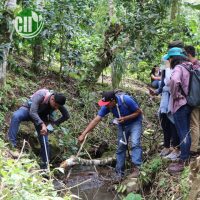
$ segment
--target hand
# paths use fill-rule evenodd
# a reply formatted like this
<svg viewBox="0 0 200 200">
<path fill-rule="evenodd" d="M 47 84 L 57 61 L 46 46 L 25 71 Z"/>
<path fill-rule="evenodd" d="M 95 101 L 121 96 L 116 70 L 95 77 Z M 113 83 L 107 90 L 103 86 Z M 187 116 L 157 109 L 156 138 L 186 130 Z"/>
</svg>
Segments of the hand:
<svg viewBox="0 0 200 200">
<path fill-rule="evenodd" d="M 85 135 L 81 134 L 78 138 L 78 142 L 81 143 L 84 141 Z"/>
<path fill-rule="evenodd" d="M 45 124 L 44 123 L 41 125 L 42 127 L 40 131 L 41 136 L 42 135 L 46 135 L 47 133 L 47 128 Z"/>
<path fill-rule="evenodd" d="M 122 117 L 118 118 L 118 123 L 124 123 L 125 121 L 125 117 Z"/>
<path fill-rule="evenodd" d="M 156 95 L 155 91 L 153 89 L 149 88 L 148 88 L 150 95 L 154 96 L 155 95 Z"/>
</svg>

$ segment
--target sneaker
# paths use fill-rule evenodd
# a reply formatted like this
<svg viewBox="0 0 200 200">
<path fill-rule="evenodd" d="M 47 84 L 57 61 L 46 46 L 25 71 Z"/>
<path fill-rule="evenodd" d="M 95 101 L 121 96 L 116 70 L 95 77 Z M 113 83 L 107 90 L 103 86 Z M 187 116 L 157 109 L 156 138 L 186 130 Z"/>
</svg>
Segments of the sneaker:
<svg viewBox="0 0 200 200">
<path fill-rule="evenodd" d="M 169 148 L 165 148 L 161 150 L 163 151 L 160 152 L 160 156 L 164 156 L 168 155 L 171 151 Z"/>
<path fill-rule="evenodd" d="M 169 173 L 173 174 L 181 172 L 184 170 L 185 162 L 184 161 L 180 159 L 177 163 L 173 163 L 169 165 L 168 170 Z"/>
<path fill-rule="evenodd" d="M 178 159 L 181 153 L 180 151 L 172 151 L 171 153 L 164 157 L 164 158 L 174 161 Z"/>
</svg>

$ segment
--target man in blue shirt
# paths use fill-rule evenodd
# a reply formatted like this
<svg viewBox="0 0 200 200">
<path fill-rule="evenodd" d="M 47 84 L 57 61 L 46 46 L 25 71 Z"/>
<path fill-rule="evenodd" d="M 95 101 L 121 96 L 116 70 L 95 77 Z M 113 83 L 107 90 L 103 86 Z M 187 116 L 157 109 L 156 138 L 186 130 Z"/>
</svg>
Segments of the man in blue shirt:
<svg viewBox="0 0 200 200">
<path fill-rule="evenodd" d="M 141 141 L 142 127 L 142 112 L 138 105 L 131 96 L 123 94 L 124 95 L 118 95 L 113 91 L 108 91 L 102 93 L 102 99 L 98 103 L 101 108 L 98 112 L 97 116 L 92 120 L 86 128 L 81 134 L 78 139 L 82 143 L 87 133 L 94 129 L 104 116 L 106 116 L 110 111 L 117 118 L 118 128 L 118 146 L 116 154 L 116 161 L 117 159 L 116 168 L 116 172 L 121 178 L 124 174 L 126 153 L 127 147 L 127 142 L 130 136 L 131 140 L 131 157 L 133 165 L 133 171 L 130 177 L 138 177 L 139 173 L 139 168 L 142 163 L 142 151 L 141 144 L 140 139 Z"/>
</svg>

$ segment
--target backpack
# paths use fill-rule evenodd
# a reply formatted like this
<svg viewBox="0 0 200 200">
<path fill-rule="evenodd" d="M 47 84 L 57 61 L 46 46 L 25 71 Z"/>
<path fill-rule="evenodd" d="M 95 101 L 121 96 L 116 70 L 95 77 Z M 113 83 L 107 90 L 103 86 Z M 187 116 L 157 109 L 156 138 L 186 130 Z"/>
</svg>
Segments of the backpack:
<svg viewBox="0 0 200 200">
<path fill-rule="evenodd" d="M 188 70 L 190 74 L 189 85 L 188 91 L 188 95 L 185 94 L 182 88 L 181 86 L 181 88 L 184 95 L 186 98 L 188 106 L 189 104 L 192 107 L 196 107 L 200 106 L 200 68 L 196 69 L 193 69 L 191 65 L 190 68 L 188 68 L 183 65 L 182 65 L 184 68 Z"/>
<path fill-rule="evenodd" d="M 34 97 L 34 96 L 39 94 L 37 93 L 44 92 L 45 92 L 45 96 L 43 102 L 40 104 L 44 104 L 48 103 L 48 99 L 49 97 L 52 93 L 52 92 L 45 88 L 41 89 L 40 89 L 37 91 L 32 95 L 30 97 L 28 104 L 31 105 L 32 103 L 32 97 Z"/>
<path fill-rule="evenodd" d="M 129 92 L 126 92 L 121 90 L 116 90 L 115 93 L 116 96 L 119 96 L 123 104 L 127 109 L 128 107 L 128 106 L 125 101 L 124 96 L 124 95 L 128 95 L 129 96 L 134 100 L 138 107 L 139 107 L 139 103 L 138 102 L 135 98 L 136 97 L 132 97 L 134 96 Z"/>
</svg>

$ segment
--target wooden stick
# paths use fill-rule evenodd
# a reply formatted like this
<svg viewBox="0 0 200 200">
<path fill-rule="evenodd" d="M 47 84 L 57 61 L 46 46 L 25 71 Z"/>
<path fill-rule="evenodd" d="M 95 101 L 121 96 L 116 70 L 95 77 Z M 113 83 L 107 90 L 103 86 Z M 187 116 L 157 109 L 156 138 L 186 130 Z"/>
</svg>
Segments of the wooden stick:
<svg viewBox="0 0 200 200">
<path fill-rule="evenodd" d="M 88 134 L 86 134 L 84 139 L 75 157 L 77 158 L 79 155 L 83 147 L 86 140 Z M 73 167 L 71 167 L 68 173 L 66 178 L 68 179 L 71 174 L 72 168 Z"/>
</svg>

